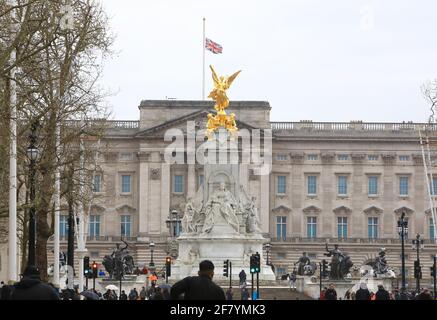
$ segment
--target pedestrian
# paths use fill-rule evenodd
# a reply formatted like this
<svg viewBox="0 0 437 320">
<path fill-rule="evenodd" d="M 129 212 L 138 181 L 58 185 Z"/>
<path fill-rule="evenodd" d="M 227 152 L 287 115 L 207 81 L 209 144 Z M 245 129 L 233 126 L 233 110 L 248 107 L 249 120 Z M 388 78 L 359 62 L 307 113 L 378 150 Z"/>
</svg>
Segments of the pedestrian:
<svg viewBox="0 0 437 320">
<path fill-rule="evenodd" d="M 163 299 L 166 300 L 170 300 L 170 293 L 168 288 L 166 286 L 162 291 Z"/>
<path fill-rule="evenodd" d="M 356 300 L 371 300 L 371 296 L 370 292 L 367 287 L 366 283 L 362 282 L 360 285 L 360 289 L 357 290 L 355 296 Z"/>
<path fill-rule="evenodd" d="M 14 288 L 12 285 L 3 285 L 1 289 L 0 300 L 11 300 L 11 296 Z"/>
<path fill-rule="evenodd" d="M 140 295 L 140 300 L 146 300 L 146 291 L 145 287 L 142 287 L 142 288 L 139 295 Z"/>
<path fill-rule="evenodd" d="M 296 290 L 296 280 L 297 278 L 295 273 L 293 271 L 290 275 L 289 273 L 289 280 L 290 290 Z"/>
<path fill-rule="evenodd" d="M 378 289 L 375 296 L 375 300 L 390 300 L 390 295 L 388 291 L 386 290 L 385 289 L 383 285 L 378 285 Z"/>
<path fill-rule="evenodd" d="M 121 290 L 123 291 L 121 292 L 119 300 L 128 300 L 128 298 L 125 292 L 125 290 Z"/>
<path fill-rule="evenodd" d="M 23 273 L 23 277 L 20 282 L 15 284 L 11 296 L 11 300 L 60 300 L 59 294 L 50 286 L 47 284 L 42 282 L 40 278 L 40 273 L 38 269 L 34 266 L 28 266 Z"/>
<path fill-rule="evenodd" d="M 233 294 L 232 287 L 228 287 L 230 288 L 226 291 L 226 300 L 233 300 Z"/>
<path fill-rule="evenodd" d="M 156 287 L 154 294 L 153 293 L 150 299 L 151 300 L 164 300 L 164 298 L 160 287 Z"/>
<path fill-rule="evenodd" d="M 325 296 L 327 289 L 327 287 L 323 287 L 325 288 L 320 292 L 320 296 L 319 300 L 326 300 L 326 296 Z"/>
<path fill-rule="evenodd" d="M 433 299 L 428 289 L 426 288 L 424 288 L 421 292 L 421 293 L 416 296 L 416 300 L 433 300 Z"/>
<path fill-rule="evenodd" d="M 245 287 L 244 287 L 241 292 L 241 300 L 249 300 L 249 292 L 247 288 Z"/>
<path fill-rule="evenodd" d="M 411 300 L 410 297 L 407 292 L 406 288 L 402 287 L 400 291 L 399 298 L 399 300 Z"/>
<path fill-rule="evenodd" d="M 337 293 L 335 289 L 335 287 L 333 283 L 331 283 L 325 293 L 325 300 L 337 300 Z"/>
<path fill-rule="evenodd" d="M 240 283 L 240 287 L 241 287 L 245 286 L 246 282 L 247 276 L 244 270 L 241 270 L 239 274 Z"/>
<path fill-rule="evenodd" d="M 137 291 L 136 288 L 134 288 L 130 291 L 129 296 L 129 300 L 137 300 L 139 296 Z"/>
<path fill-rule="evenodd" d="M 192 277 L 187 277 L 173 285 L 170 291 L 171 299 L 178 299 L 183 294 L 185 300 L 225 300 L 225 295 L 221 287 L 220 287 L 212 281 L 214 274 L 214 264 L 208 260 L 203 260 L 199 265 L 198 276 Z"/>
</svg>

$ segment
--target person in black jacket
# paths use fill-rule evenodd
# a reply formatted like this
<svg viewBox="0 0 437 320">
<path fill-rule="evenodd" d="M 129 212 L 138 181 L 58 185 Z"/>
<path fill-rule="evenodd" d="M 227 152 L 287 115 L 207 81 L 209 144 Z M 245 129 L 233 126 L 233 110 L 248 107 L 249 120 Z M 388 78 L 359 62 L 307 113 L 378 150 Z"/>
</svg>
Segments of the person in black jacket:
<svg viewBox="0 0 437 320">
<path fill-rule="evenodd" d="M 214 264 L 208 260 L 204 260 L 199 265 L 199 269 L 198 276 L 194 277 L 187 277 L 173 285 L 170 292 L 171 299 L 174 300 L 179 299 L 180 295 L 184 294 L 184 300 L 226 300 L 224 292 L 221 287 L 220 287 L 212 281 L 214 274 Z"/>
<path fill-rule="evenodd" d="M 360 284 L 360 289 L 356 291 L 355 301 L 356 300 L 371 300 L 371 296 L 370 292 L 367 287 L 366 282 L 365 284 L 364 282 Z"/>
<path fill-rule="evenodd" d="M 337 293 L 335 289 L 334 284 L 331 283 L 328 288 L 325 292 L 324 299 L 327 300 L 337 300 Z"/>
<path fill-rule="evenodd" d="M 376 296 L 375 300 L 390 300 L 390 295 L 388 291 L 382 286 L 384 285 L 378 285 L 378 291 L 376 292 Z"/>
<path fill-rule="evenodd" d="M 11 296 L 11 300 L 60 300 L 59 295 L 54 288 L 40 280 L 40 274 L 38 269 L 34 266 L 28 266 L 24 271 L 22 280 L 14 285 L 14 288 Z"/>
</svg>

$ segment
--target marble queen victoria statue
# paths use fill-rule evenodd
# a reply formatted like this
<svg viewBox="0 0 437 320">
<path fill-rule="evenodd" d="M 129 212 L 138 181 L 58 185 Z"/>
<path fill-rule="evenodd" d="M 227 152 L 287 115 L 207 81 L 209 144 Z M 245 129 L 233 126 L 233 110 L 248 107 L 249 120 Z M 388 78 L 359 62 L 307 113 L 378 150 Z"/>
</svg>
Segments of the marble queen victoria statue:
<svg viewBox="0 0 437 320">
<path fill-rule="evenodd" d="M 205 212 L 205 219 L 202 231 L 202 233 L 209 233 L 214 225 L 216 220 L 220 215 L 234 228 L 237 233 L 239 232 L 239 220 L 236 214 L 238 205 L 234 197 L 226 188 L 224 183 L 220 183 L 220 187 L 212 194 L 209 200 L 206 205 Z"/>
</svg>

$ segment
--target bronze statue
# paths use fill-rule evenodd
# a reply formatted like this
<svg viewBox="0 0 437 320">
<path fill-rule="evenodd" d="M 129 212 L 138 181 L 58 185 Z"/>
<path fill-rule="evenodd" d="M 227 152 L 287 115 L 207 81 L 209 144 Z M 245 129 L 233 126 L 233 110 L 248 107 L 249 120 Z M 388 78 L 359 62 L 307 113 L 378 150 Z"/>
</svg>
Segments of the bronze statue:
<svg viewBox="0 0 437 320">
<path fill-rule="evenodd" d="M 327 242 L 326 245 L 326 251 L 329 253 L 325 253 L 325 256 L 332 257 L 330 265 L 330 273 L 329 278 L 332 280 L 337 280 L 344 279 L 347 274 L 348 274 L 350 269 L 353 265 L 353 264 L 349 256 L 344 255 L 340 250 L 338 244 L 335 244 L 333 250 L 329 250 Z"/>
<path fill-rule="evenodd" d="M 126 274 L 132 274 L 134 270 L 134 262 L 133 258 L 129 253 L 128 249 L 128 244 L 123 240 L 121 241 L 126 245 L 121 249 L 119 243 L 116 244 L 116 248 L 113 251 L 111 255 L 105 255 L 102 263 L 109 274 L 111 279 L 114 278 L 118 279 L 122 278 Z"/>
<path fill-rule="evenodd" d="M 374 275 L 376 278 L 378 274 L 381 275 L 387 274 L 389 271 L 388 265 L 385 256 L 385 248 L 382 248 L 379 253 L 374 262 L 373 267 L 374 273 Z"/>
<path fill-rule="evenodd" d="M 310 265 L 310 260 L 306 252 L 303 252 L 303 254 L 299 259 L 294 265 L 296 266 L 296 264 L 298 265 L 297 272 L 297 274 L 301 276 L 305 275 L 305 266 Z"/>
</svg>

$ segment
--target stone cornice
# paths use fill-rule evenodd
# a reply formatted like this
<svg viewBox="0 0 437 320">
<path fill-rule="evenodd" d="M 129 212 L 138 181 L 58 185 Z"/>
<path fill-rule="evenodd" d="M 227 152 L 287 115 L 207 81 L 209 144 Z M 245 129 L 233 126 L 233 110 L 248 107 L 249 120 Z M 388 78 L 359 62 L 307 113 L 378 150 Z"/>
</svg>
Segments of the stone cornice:
<svg viewBox="0 0 437 320">
<path fill-rule="evenodd" d="M 304 157 L 304 153 L 302 152 L 291 152 L 290 155 L 290 159 L 292 164 L 302 164 L 303 162 Z"/>
<path fill-rule="evenodd" d="M 302 210 L 305 214 L 319 214 L 322 210 L 318 207 L 314 205 L 311 205 L 307 207 Z"/>
<path fill-rule="evenodd" d="M 333 152 L 323 152 L 322 154 L 321 152 L 321 156 L 322 162 L 327 163 L 331 163 L 335 158 L 335 153 Z"/>
<path fill-rule="evenodd" d="M 362 211 L 366 214 L 377 214 L 379 215 L 383 213 L 383 209 L 379 207 L 375 206 L 371 206 L 367 208 Z"/>
</svg>

